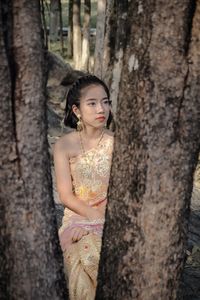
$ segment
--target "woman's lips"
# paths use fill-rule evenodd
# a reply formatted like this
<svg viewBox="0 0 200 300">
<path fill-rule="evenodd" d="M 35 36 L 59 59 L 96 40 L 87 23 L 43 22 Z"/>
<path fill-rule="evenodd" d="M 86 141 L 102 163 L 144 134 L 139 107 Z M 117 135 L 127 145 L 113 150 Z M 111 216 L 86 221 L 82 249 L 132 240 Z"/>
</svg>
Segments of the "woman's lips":
<svg viewBox="0 0 200 300">
<path fill-rule="evenodd" d="M 106 117 L 101 116 L 103 117 L 99 117 L 95 119 L 99 121 L 101 122 L 104 122 L 105 118 Z"/>
<path fill-rule="evenodd" d="M 105 117 L 103 116 L 99 117 L 98 117 L 95 119 L 101 120 L 105 120 Z"/>
</svg>

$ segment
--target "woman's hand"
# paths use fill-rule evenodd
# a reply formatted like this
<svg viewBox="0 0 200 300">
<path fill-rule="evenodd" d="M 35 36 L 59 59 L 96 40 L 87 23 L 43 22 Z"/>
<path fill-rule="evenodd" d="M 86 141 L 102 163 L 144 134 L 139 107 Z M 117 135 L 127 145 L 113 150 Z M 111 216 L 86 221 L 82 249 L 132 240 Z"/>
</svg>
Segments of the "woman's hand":
<svg viewBox="0 0 200 300">
<path fill-rule="evenodd" d="M 89 234 L 89 231 L 86 230 L 82 228 L 76 227 L 77 228 L 73 228 L 71 234 L 71 238 L 73 242 L 77 242 L 84 236 Z"/>
<path fill-rule="evenodd" d="M 91 220 L 100 219 L 104 219 L 105 217 L 105 213 L 107 201 L 107 198 L 103 198 L 105 199 L 97 200 L 91 200 L 90 199 L 89 204 L 92 208 L 91 212 L 89 212 L 88 219 Z"/>
<path fill-rule="evenodd" d="M 89 201 L 89 205 L 94 207 L 95 206 L 100 206 L 108 204 L 107 203 L 107 198 L 103 198 L 105 199 L 102 199 L 98 200 L 100 199 L 96 200 L 97 199 L 91 200 Z"/>
<path fill-rule="evenodd" d="M 105 218 L 105 209 L 101 207 L 102 208 L 98 207 L 100 208 L 90 208 L 92 209 L 88 210 L 88 212 L 87 216 L 88 220 L 92 221 L 101 219 L 101 220 Z"/>
</svg>

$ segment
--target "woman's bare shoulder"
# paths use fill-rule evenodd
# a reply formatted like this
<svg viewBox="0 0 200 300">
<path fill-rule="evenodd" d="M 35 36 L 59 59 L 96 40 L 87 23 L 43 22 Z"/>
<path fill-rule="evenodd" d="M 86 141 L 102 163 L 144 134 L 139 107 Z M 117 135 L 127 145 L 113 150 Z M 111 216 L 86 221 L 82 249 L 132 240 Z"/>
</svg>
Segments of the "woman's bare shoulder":
<svg viewBox="0 0 200 300">
<path fill-rule="evenodd" d="M 71 153 L 75 148 L 76 150 L 78 139 L 77 132 L 75 131 L 71 131 L 58 139 L 55 144 L 54 148 L 58 150 L 57 151 L 61 152 L 65 152 L 67 154 L 71 154 Z"/>
</svg>

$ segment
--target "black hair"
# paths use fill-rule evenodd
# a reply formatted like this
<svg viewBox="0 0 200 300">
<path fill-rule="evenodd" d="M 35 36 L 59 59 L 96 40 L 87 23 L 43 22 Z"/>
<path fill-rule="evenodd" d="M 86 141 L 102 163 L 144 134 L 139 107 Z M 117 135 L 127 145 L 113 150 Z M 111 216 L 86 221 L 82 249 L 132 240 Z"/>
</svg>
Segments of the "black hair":
<svg viewBox="0 0 200 300">
<path fill-rule="evenodd" d="M 89 86 L 93 84 L 96 85 L 101 85 L 104 89 L 107 95 L 108 99 L 110 99 L 110 95 L 109 90 L 106 84 L 100 79 L 94 75 L 85 75 L 76 80 L 71 87 L 68 92 L 66 100 L 65 114 L 64 121 L 64 125 L 73 128 L 77 128 L 77 125 L 78 119 L 72 109 L 72 106 L 75 105 L 79 108 L 80 107 L 80 103 L 81 91 L 82 89 Z M 113 118 L 111 111 L 110 112 L 107 122 L 106 126 L 108 129 Z"/>
</svg>

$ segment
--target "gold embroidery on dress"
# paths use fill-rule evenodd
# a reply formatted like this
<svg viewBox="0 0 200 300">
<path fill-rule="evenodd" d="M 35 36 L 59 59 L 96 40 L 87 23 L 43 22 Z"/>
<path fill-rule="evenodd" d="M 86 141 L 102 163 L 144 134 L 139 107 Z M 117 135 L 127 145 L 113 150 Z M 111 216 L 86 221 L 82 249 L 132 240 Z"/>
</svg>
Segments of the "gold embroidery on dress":
<svg viewBox="0 0 200 300">
<path fill-rule="evenodd" d="M 95 297 L 95 293 L 97 282 L 97 275 L 99 260 L 101 245 L 101 237 L 94 233 L 90 233 L 78 241 L 70 246 L 63 252 L 64 260 L 64 268 L 70 296 L 70 300 L 93 300 Z M 70 159 L 70 170 L 71 172 L 73 189 L 74 193 L 80 200 L 87 201 L 94 199 L 99 200 L 106 198 L 109 180 L 113 146 L 113 137 L 109 137 L 106 141 L 102 140 L 98 147 L 89 150 L 82 154 Z M 61 233 L 69 226 L 71 217 L 76 214 L 67 208 L 65 208 L 62 225 L 59 231 Z"/>
<path fill-rule="evenodd" d="M 88 201 L 92 199 L 96 199 L 106 197 L 109 177 L 110 171 L 111 162 L 112 146 L 112 139 L 109 138 L 97 148 L 94 148 L 88 151 L 84 154 L 80 155 L 75 158 L 71 159 L 71 172 L 73 180 L 73 185 L 76 196 L 81 199 Z"/>
</svg>

